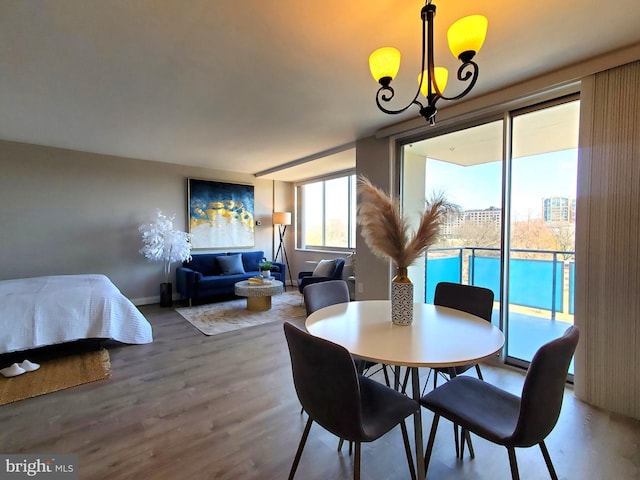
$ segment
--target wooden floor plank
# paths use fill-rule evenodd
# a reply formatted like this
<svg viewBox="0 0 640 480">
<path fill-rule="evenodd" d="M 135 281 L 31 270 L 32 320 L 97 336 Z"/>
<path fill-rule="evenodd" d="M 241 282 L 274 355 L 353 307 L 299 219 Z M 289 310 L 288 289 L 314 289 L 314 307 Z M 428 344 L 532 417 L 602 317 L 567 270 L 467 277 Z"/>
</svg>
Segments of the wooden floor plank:
<svg viewBox="0 0 640 480">
<path fill-rule="evenodd" d="M 108 343 L 112 367 L 112 379 L 80 386 L 0 407 L 0 453 L 74 453 L 80 456 L 80 479 L 267 479 L 286 478 L 305 423 L 292 383 L 289 356 L 280 322 L 209 337 L 202 334 L 172 310 L 155 305 L 140 307 L 154 327 L 154 343 L 137 346 Z M 546 442 L 560 479 L 609 478 L 640 479 L 640 422 L 582 404 L 568 388 L 560 420 Z M 447 479 L 510 479 L 506 449 L 475 439 L 476 459 L 455 459 L 451 427 L 443 420 L 435 445 L 428 478 Z M 351 478 L 353 465 L 346 446 L 339 454 L 335 437 L 314 424 L 296 478 L 338 480 Z M 404 479 L 409 478 L 399 428 L 378 441 L 362 447 L 363 479 Z M 522 480 L 546 478 L 544 462 L 538 448 L 517 450 Z M 484 379 L 519 394 L 523 377 L 521 371 L 483 366 Z M 424 412 L 424 431 L 429 432 L 432 415 Z"/>
</svg>

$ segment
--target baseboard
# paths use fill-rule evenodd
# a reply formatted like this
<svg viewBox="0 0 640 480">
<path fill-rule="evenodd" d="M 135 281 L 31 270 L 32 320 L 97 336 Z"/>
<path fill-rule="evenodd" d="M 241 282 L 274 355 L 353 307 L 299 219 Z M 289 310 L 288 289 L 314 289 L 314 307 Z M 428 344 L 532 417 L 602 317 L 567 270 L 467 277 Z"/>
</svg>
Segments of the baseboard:
<svg viewBox="0 0 640 480">
<path fill-rule="evenodd" d="M 134 298 L 129 300 L 135 305 L 138 306 L 152 304 L 161 302 L 160 301 L 160 297 L 159 295 L 157 296 L 148 297 Z"/>
</svg>

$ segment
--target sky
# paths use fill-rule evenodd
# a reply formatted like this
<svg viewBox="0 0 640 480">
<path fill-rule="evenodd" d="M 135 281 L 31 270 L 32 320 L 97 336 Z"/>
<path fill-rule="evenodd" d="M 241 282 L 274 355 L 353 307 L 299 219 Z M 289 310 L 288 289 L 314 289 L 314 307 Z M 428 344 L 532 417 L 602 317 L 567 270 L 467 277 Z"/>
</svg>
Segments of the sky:
<svg viewBox="0 0 640 480">
<path fill-rule="evenodd" d="M 577 148 L 513 159 L 512 172 L 512 213 L 515 221 L 530 218 L 540 218 L 542 214 L 542 199 L 551 196 L 576 197 L 577 181 Z M 495 162 L 466 167 L 440 161 L 428 159 L 426 169 L 427 199 L 432 191 L 445 193 L 447 199 L 464 209 L 483 209 L 491 207 L 501 207 L 501 190 L 502 162 Z"/>
</svg>

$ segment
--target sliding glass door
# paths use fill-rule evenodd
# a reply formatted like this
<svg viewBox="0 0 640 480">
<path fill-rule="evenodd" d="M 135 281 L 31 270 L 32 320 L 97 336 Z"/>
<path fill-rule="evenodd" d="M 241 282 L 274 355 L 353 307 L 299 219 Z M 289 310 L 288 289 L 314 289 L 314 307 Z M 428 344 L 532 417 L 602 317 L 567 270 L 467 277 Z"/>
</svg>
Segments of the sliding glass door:
<svg viewBox="0 0 640 480">
<path fill-rule="evenodd" d="M 491 288 L 495 297 L 493 322 L 507 333 L 506 356 L 512 363 L 526 365 L 540 345 L 550 339 L 560 336 L 573 321 L 574 249 L 579 101 L 576 96 L 508 113 L 501 119 L 403 145 L 401 186 L 403 210 L 408 216 L 423 209 L 425 200 L 440 192 L 459 208 L 442 226 L 440 242 L 428 251 L 422 262 L 409 272 L 416 285 L 416 301 L 432 302 L 436 284 L 441 281 L 450 281 Z"/>
<path fill-rule="evenodd" d="M 544 343 L 561 335 L 573 322 L 573 298 L 575 263 L 575 232 L 578 144 L 579 100 L 515 112 L 512 119 L 511 206 L 509 244 L 509 269 L 507 294 L 509 309 L 507 317 L 507 356 L 516 361 L 529 362 L 537 349 Z"/>
<path fill-rule="evenodd" d="M 435 195 L 443 194 L 448 201 L 456 206 L 457 211 L 448 218 L 442 226 L 439 242 L 428 250 L 425 260 L 410 271 L 410 277 L 422 287 L 421 296 L 414 300 L 432 303 L 436 284 L 441 281 L 448 281 L 492 288 L 499 300 L 502 205 L 502 150 L 503 120 L 492 122 L 406 145 L 403 152 L 403 210 L 408 214 L 424 210 L 424 202 Z M 499 326 L 499 301 L 494 308 L 494 323 Z"/>
</svg>

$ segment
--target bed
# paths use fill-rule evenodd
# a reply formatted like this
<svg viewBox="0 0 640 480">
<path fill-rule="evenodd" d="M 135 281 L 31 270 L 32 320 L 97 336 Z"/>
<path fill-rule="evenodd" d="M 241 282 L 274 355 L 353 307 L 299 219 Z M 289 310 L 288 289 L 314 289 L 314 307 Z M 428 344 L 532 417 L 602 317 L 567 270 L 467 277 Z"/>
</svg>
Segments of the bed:
<svg viewBox="0 0 640 480">
<path fill-rule="evenodd" d="M 67 275 L 38 277 L 0 281 L 0 354 L 85 339 L 112 339 L 123 343 L 136 344 L 150 343 L 153 339 L 151 325 L 135 306 L 118 289 L 104 274 L 87 274 L 85 275 Z"/>
</svg>

